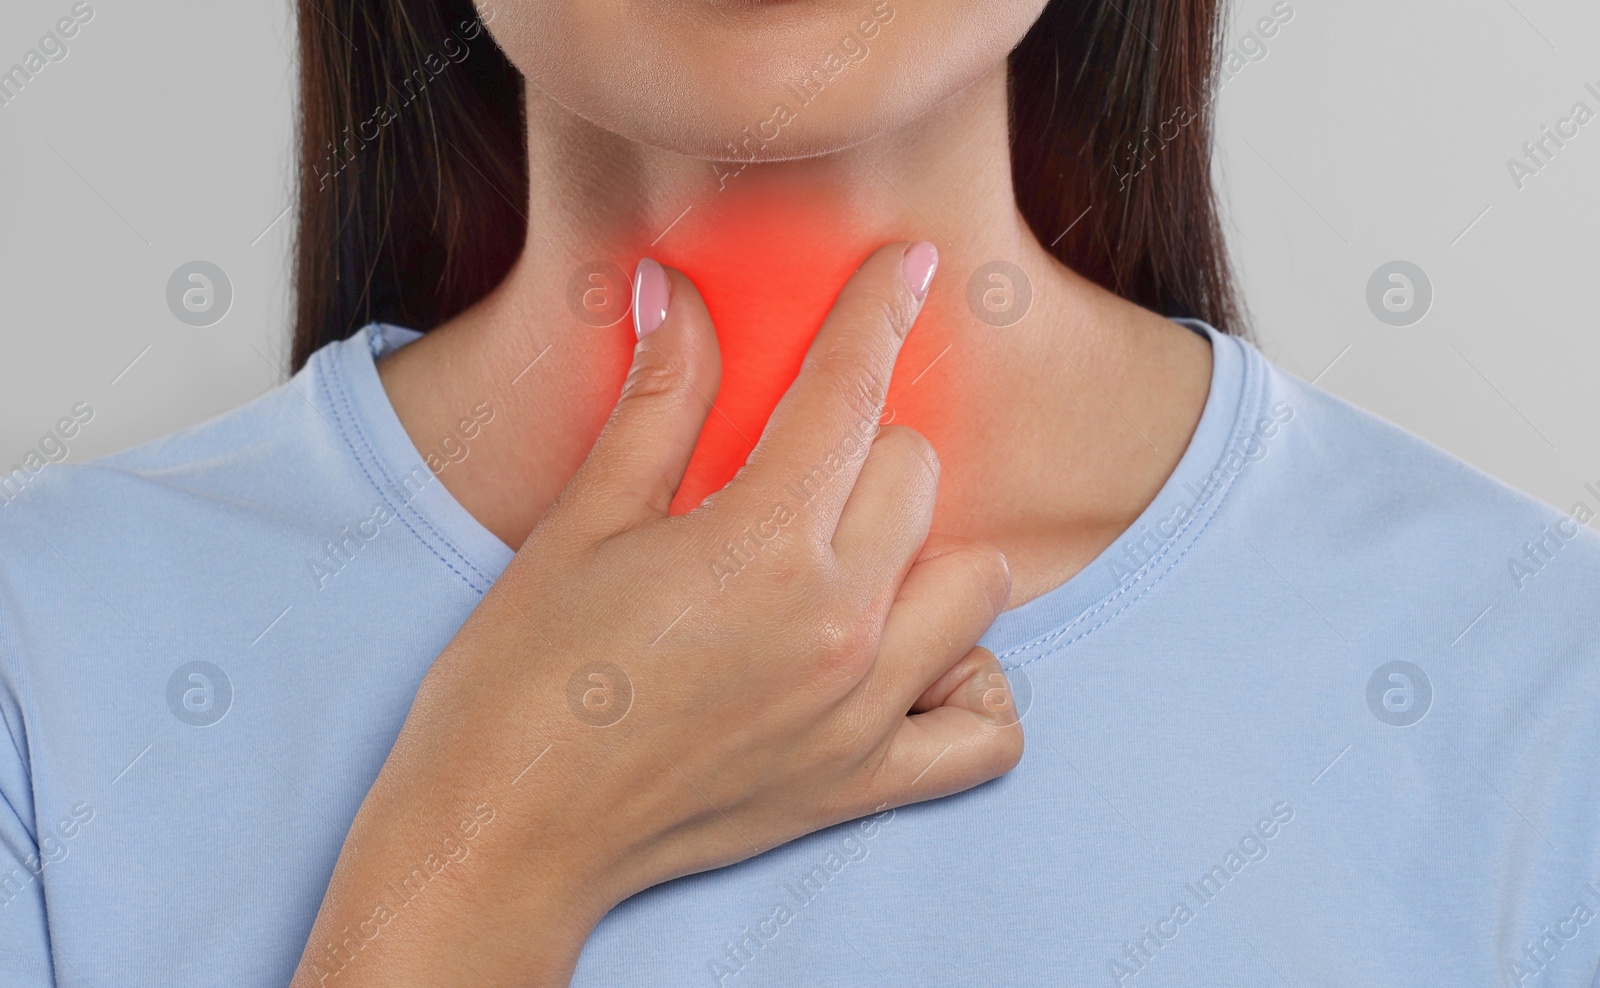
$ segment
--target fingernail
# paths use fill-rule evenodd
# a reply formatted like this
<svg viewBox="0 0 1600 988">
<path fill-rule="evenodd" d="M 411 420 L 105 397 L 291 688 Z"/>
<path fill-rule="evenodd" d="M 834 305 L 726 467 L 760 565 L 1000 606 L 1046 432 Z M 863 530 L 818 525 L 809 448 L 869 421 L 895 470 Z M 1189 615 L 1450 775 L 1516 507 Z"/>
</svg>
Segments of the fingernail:
<svg viewBox="0 0 1600 988">
<path fill-rule="evenodd" d="M 639 340 L 658 329 L 666 317 L 670 295 L 670 285 L 663 267 L 656 261 L 647 257 L 640 260 L 634 277 L 632 304 L 636 336 Z"/>
<path fill-rule="evenodd" d="M 938 253 L 934 243 L 924 241 L 914 244 L 905 250 L 902 260 L 902 271 L 906 282 L 915 298 L 920 302 L 925 299 L 938 261 Z"/>
</svg>

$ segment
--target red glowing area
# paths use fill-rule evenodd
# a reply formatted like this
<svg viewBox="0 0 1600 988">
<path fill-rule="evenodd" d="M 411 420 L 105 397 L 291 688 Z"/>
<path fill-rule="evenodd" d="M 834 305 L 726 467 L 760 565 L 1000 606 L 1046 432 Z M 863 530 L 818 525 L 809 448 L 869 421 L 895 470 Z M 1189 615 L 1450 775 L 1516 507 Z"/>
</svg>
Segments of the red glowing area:
<svg viewBox="0 0 1600 988">
<path fill-rule="evenodd" d="M 806 352 L 846 280 L 877 245 L 845 232 L 836 215 L 837 204 L 830 211 L 775 192 L 720 192 L 727 199 L 694 209 L 652 252 L 661 262 L 684 272 L 701 291 L 717 331 L 723 369 L 720 389 L 671 510 L 675 515 L 691 509 L 730 480 L 747 459 L 780 398 L 798 374 Z"/>
</svg>

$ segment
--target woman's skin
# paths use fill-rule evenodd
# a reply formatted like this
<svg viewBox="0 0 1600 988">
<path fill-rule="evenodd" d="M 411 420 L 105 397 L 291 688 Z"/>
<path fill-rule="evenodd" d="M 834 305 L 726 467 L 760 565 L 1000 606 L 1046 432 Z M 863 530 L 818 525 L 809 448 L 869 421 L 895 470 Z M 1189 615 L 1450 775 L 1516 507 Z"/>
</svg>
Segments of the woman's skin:
<svg viewBox="0 0 1600 988">
<path fill-rule="evenodd" d="M 887 401 L 895 423 L 913 426 L 933 443 L 944 463 L 933 530 L 985 540 L 1003 550 L 1014 574 L 1013 607 L 1063 582 L 1126 530 L 1172 472 L 1195 429 L 1209 387 L 1210 347 L 1197 335 L 1078 277 L 1047 254 L 1016 210 L 1009 171 L 1005 57 L 1040 8 L 995 1 L 949 3 L 906 9 L 880 28 L 868 58 L 840 73 L 783 131 L 771 151 L 841 149 L 815 158 L 749 166 L 723 184 L 711 162 L 602 129 L 529 84 L 527 95 L 531 168 L 528 246 L 496 292 L 380 365 L 385 389 L 418 448 L 433 449 L 477 403 L 493 400 L 497 417 L 445 483 L 465 509 L 515 549 L 587 453 L 618 392 L 633 341 L 625 323 L 607 331 L 580 323 L 569 308 L 569 281 L 579 264 L 608 257 L 627 271 L 645 254 L 688 273 L 708 299 L 725 359 L 719 409 L 751 370 L 747 363 L 775 347 L 801 354 L 846 276 L 871 250 L 888 241 L 927 239 L 939 246 L 942 270 L 897 368 Z M 766 119 L 793 70 L 775 53 L 749 72 L 773 82 L 754 96 L 728 84 L 687 86 L 684 78 L 724 79 L 740 47 L 828 51 L 870 5 L 799 2 L 717 6 L 695 1 L 660 5 L 501 3 L 488 26 L 518 67 L 553 90 L 584 89 L 581 110 L 614 126 L 704 153 L 745 124 Z M 1032 283 L 1033 301 L 1025 319 L 1001 330 L 978 321 L 968 309 L 968 277 L 995 259 L 1018 264 Z M 684 69 L 671 83 L 600 86 L 601 75 L 627 81 L 625 69 L 656 56 Z M 753 388 L 770 408 L 785 384 L 763 366 Z M 715 489 L 692 469 L 686 484 L 698 496 Z M 656 134 L 647 124 L 662 118 L 680 122 L 677 130 Z M 766 20 L 799 21 L 804 31 L 767 29 Z M 721 413 L 712 413 L 709 429 L 733 433 Z M 753 441 L 761 423 L 740 420 L 739 431 Z M 1010 16 L 1003 38 L 991 28 L 999 13 Z M 868 125 L 887 128 L 854 145 Z M 618 11 L 655 11 L 648 22 Z M 599 22 L 568 23 L 584 12 Z"/>
<path fill-rule="evenodd" d="M 700 390 L 715 391 L 720 369 L 712 323 L 691 282 L 645 261 L 636 308 L 642 339 L 621 398 L 592 453 L 424 679 L 403 729 L 348 834 L 293 984 L 395 985 L 566 984 L 590 929 L 620 900 L 653 884 L 747 858 L 795 837 L 881 809 L 960 791 L 1011 769 L 1022 755 L 1021 730 L 995 656 L 972 645 L 1004 605 L 1010 589 L 1004 558 L 989 545 L 929 536 L 939 463 L 923 437 L 897 425 L 869 436 L 883 409 L 883 386 L 933 273 L 933 245 L 900 243 L 875 251 L 845 287 L 747 468 L 709 503 L 680 517 L 665 515 L 708 411 Z M 393 916 L 384 891 L 419 867 L 437 873 L 438 854 L 464 839 L 476 841 L 446 879 L 448 892 Z M 766 546 L 720 586 L 702 567 L 730 537 L 753 526 L 771 531 Z M 798 464 L 834 463 L 803 505 L 789 494 Z"/>
<path fill-rule="evenodd" d="M 621 898 L 671 877 L 730 863 L 836 821 L 970 787 L 1014 766 L 1022 746 L 994 657 L 971 646 L 997 613 L 1061 584 L 1128 527 L 1173 470 L 1196 426 L 1209 386 L 1210 348 L 1195 334 L 1090 284 L 1052 260 L 1017 213 L 1010 181 L 1004 60 L 1041 5 L 947 0 L 910 9 L 807 0 L 685 3 L 505 3 L 484 19 L 528 80 L 530 194 L 528 246 L 496 292 L 379 365 L 385 389 L 415 445 L 430 450 L 468 410 L 490 400 L 497 417 L 444 482 L 464 507 L 519 554 L 428 675 L 397 744 L 352 827 L 294 984 L 323 984 L 314 963 L 324 946 L 358 934 L 382 888 L 482 803 L 516 821 L 450 880 L 453 893 L 386 927 L 382 945 L 339 973 L 342 984 L 565 984 L 591 927 Z M 664 325 L 635 348 L 630 330 L 584 325 L 568 303 L 574 269 L 596 259 L 627 267 L 647 255 L 670 266 L 672 305 Z M 783 86 L 865 19 L 886 11 L 866 59 L 839 72 L 748 168 L 708 163 L 743 127 L 768 118 Z M 788 484 L 872 421 L 892 418 L 863 465 L 855 458 L 731 579 L 715 568 L 719 549 L 788 498 Z M 982 323 L 967 308 L 967 279 L 982 263 L 1015 263 L 1033 288 L 1027 317 L 1001 330 Z M 594 662 L 623 667 L 634 703 L 622 722 L 600 730 L 574 716 L 568 690 Z M 934 241 L 940 269 L 910 336 L 900 337 L 910 306 L 899 268 L 906 241 Z M 700 506 L 759 435 L 748 469 Z"/>
</svg>

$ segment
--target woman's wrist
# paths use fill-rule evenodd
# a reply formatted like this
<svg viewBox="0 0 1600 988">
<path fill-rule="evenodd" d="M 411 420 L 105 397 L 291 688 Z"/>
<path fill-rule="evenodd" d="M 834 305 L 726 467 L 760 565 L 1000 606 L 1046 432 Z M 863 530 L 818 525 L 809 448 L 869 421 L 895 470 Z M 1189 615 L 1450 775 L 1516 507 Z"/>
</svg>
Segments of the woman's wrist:
<svg viewBox="0 0 1600 988">
<path fill-rule="evenodd" d="M 369 815 L 365 808 L 352 827 L 294 981 L 294 988 L 310 985 L 377 986 L 439 985 L 466 980 L 537 985 L 566 985 L 589 932 L 615 901 L 602 891 L 613 884 L 600 872 L 605 862 L 573 853 L 564 836 L 510 812 L 503 792 L 469 802 L 458 800 L 418 807 L 411 799 L 390 801 Z"/>
<path fill-rule="evenodd" d="M 650 883 L 633 850 L 638 828 L 625 826 L 617 807 L 627 799 L 613 765 L 618 737 L 574 720 L 548 660 L 531 656 L 520 683 L 501 682 L 474 657 L 477 630 L 472 620 L 426 676 L 396 744 L 351 826 L 294 986 L 329 984 L 328 974 L 338 973 L 338 985 L 438 985 L 465 981 L 565 986 L 590 931 L 614 904 Z"/>
</svg>

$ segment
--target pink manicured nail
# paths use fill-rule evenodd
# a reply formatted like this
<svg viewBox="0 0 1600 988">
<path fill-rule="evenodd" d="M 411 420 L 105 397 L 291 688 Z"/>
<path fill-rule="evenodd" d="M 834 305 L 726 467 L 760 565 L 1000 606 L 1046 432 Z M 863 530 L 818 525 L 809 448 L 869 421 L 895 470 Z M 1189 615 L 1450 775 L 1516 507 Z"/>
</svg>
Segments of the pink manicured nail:
<svg viewBox="0 0 1600 988">
<path fill-rule="evenodd" d="M 919 302 L 925 300 L 938 260 L 938 253 L 934 243 L 924 241 L 915 244 L 906 249 L 902 259 L 902 271 L 906 282 L 914 296 Z"/>
<path fill-rule="evenodd" d="M 632 304 L 636 337 L 640 339 L 658 329 L 666 317 L 670 296 L 670 285 L 662 266 L 653 259 L 643 258 L 639 261 L 634 279 Z"/>
</svg>

